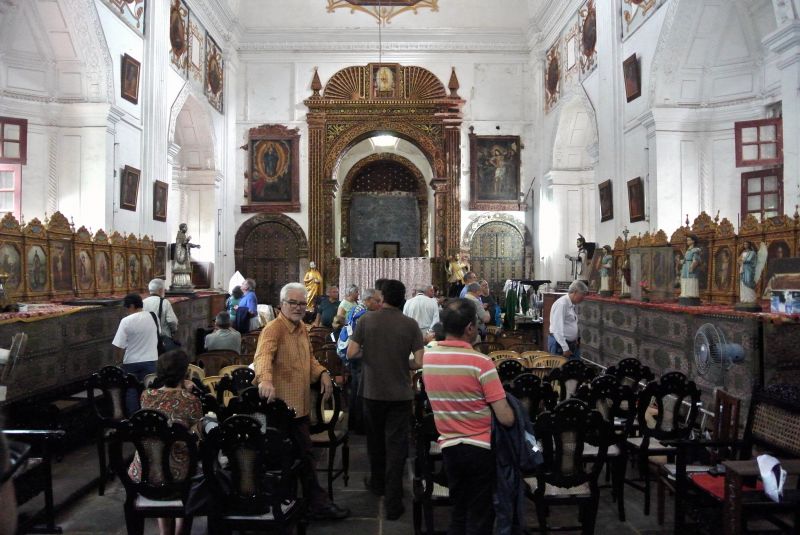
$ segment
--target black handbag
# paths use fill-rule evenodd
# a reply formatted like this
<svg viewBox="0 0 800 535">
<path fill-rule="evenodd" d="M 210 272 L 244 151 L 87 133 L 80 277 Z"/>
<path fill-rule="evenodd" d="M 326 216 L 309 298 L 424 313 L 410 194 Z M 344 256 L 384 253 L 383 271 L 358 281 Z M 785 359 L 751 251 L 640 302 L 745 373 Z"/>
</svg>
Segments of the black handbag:
<svg viewBox="0 0 800 535">
<path fill-rule="evenodd" d="M 164 353 L 181 347 L 181 344 L 170 335 L 161 334 L 160 329 L 160 318 L 161 318 L 163 302 L 164 298 L 160 298 L 159 307 L 157 316 L 151 312 L 153 314 L 158 330 L 158 354 L 160 355 Z"/>
</svg>

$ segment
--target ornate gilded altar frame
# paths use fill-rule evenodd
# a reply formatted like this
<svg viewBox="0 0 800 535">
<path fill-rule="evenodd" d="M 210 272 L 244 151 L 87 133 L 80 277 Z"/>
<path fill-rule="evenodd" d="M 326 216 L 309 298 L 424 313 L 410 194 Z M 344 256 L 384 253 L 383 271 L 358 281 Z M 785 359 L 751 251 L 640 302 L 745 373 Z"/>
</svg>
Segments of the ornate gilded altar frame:
<svg viewBox="0 0 800 535">
<path fill-rule="evenodd" d="M 24 268 L 24 250 L 22 233 L 19 223 L 9 211 L 0 222 L 0 271 L 7 275 L 5 286 L 6 295 L 9 302 L 14 302 L 20 299 L 25 294 L 27 272 Z"/>
<path fill-rule="evenodd" d="M 126 248 L 126 266 L 129 291 L 141 292 L 146 283 L 143 283 L 141 273 L 141 259 L 140 242 L 134 234 L 129 234 L 125 240 Z"/>
<path fill-rule="evenodd" d="M 353 181 L 365 167 L 375 162 L 389 160 L 399 163 L 416 177 L 418 185 L 416 196 L 420 218 L 420 225 L 419 248 L 421 256 L 427 256 L 428 252 L 429 220 L 427 186 L 419 169 L 409 160 L 401 156 L 389 153 L 377 153 L 368 156 L 358 162 L 349 170 L 342 187 L 341 213 L 341 237 L 342 245 L 340 251 L 340 256 L 349 256 L 350 232 L 350 219 L 352 196 L 352 185 Z"/>
<path fill-rule="evenodd" d="M 111 271 L 112 291 L 115 294 L 123 294 L 129 291 L 128 279 L 127 256 L 127 251 L 126 242 L 123 236 L 119 232 L 114 231 L 109 238 L 110 246 L 110 263 L 109 267 Z"/>
<path fill-rule="evenodd" d="M 733 224 L 725 217 L 716 227 L 712 243 L 710 247 L 711 254 L 708 260 L 710 280 L 711 301 L 715 303 L 733 304 L 737 301 L 739 277 L 738 272 L 738 259 L 741 247 L 737 245 L 736 235 Z"/>
<path fill-rule="evenodd" d="M 49 268 L 51 288 L 51 295 L 54 297 L 75 296 L 75 277 L 73 232 L 70 224 L 64 215 L 56 211 L 50 218 L 46 225 L 49 254 Z M 61 256 L 61 270 L 59 272 L 56 257 Z"/>
<path fill-rule="evenodd" d="M 113 289 L 113 263 L 110 244 L 106 232 L 101 229 L 95 233 L 93 240 L 94 268 L 96 286 L 98 295 L 108 295 L 112 293 Z"/>
<path fill-rule="evenodd" d="M 75 281 L 76 295 L 83 297 L 88 297 L 96 295 L 95 258 L 91 234 L 85 226 L 81 226 L 76 232 L 74 236 L 74 250 L 73 248 L 75 271 Z"/>
<path fill-rule="evenodd" d="M 49 297 L 51 285 L 49 270 L 49 250 L 47 246 L 47 234 L 45 228 L 38 218 L 34 218 L 22 229 L 24 248 L 23 268 L 25 281 L 25 299 L 44 299 Z M 40 251 L 42 254 L 37 267 L 28 257 L 35 258 Z M 34 269 L 38 273 L 39 283 L 33 286 Z M 41 276 L 45 279 L 41 285 Z"/>
<path fill-rule="evenodd" d="M 299 196 L 299 153 L 300 135 L 297 129 L 290 129 L 285 126 L 276 124 L 269 125 L 265 124 L 249 130 L 247 144 L 243 147 L 248 153 L 248 170 L 245 174 L 245 197 L 248 203 L 241 206 L 241 213 L 256 213 L 260 212 L 271 213 L 300 212 L 301 208 Z M 287 154 L 289 161 L 282 163 L 287 168 L 281 175 L 288 175 L 283 178 L 262 176 L 263 172 L 256 169 L 255 159 L 261 147 L 268 143 L 280 143 L 288 146 Z M 289 199 L 285 201 L 253 201 L 252 187 L 254 183 L 260 180 L 269 181 L 273 178 L 286 184 L 289 194 Z"/>
<path fill-rule="evenodd" d="M 385 64 L 370 64 L 343 68 L 330 77 L 324 87 L 316 70 L 311 81 L 312 94 L 304 103 L 308 107 L 309 147 L 309 226 L 310 258 L 318 263 L 326 280 L 338 279 L 335 236 L 334 198 L 338 183 L 332 178 L 340 159 L 348 149 L 363 140 L 378 134 L 391 134 L 404 139 L 418 147 L 430 163 L 434 175 L 430 185 L 434 191 L 434 256 L 443 261 L 448 251 L 458 249 L 460 229 L 460 195 L 459 191 L 461 160 L 460 140 L 461 110 L 465 102 L 457 93 L 459 84 L 453 68 L 447 88 L 432 72 L 420 67 L 398 65 L 393 79 L 396 98 L 373 98 L 373 73 Z"/>
</svg>

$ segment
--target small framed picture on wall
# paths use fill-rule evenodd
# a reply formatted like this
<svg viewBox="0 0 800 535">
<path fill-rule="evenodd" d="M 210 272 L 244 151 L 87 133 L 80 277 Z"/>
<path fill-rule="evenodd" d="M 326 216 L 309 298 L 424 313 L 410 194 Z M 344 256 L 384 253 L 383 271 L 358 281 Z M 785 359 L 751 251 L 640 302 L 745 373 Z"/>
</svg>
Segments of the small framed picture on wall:
<svg viewBox="0 0 800 535">
<path fill-rule="evenodd" d="M 613 219 L 613 196 L 611 180 L 606 180 L 598 185 L 599 191 L 601 214 L 601 222 L 604 222 Z"/>
<path fill-rule="evenodd" d="M 400 242 L 374 242 L 374 258 L 398 258 L 399 256 Z"/>
<path fill-rule="evenodd" d="M 153 191 L 153 219 L 157 221 L 166 222 L 167 214 L 168 184 L 158 180 L 154 182 Z"/>
<path fill-rule="evenodd" d="M 137 207 L 138 193 L 139 183 L 141 171 L 135 168 L 126 165 L 122 170 L 120 186 L 120 208 L 132 211 L 136 211 Z"/>
<path fill-rule="evenodd" d="M 125 53 L 122 58 L 121 71 L 121 97 L 135 104 L 138 104 L 138 94 L 141 63 Z"/>
<path fill-rule="evenodd" d="M 637 177 L 627 182 L 630 220 L 631 223 L 645 220 L 644 205 L 645 201 L 644 196 L 644 187 L 641 177 Z"/>
<path fill-rule="evenodd" d="M 627 102 L 630 102 L 641 96 L 641 82 L 639 62 L 636 54 L 633 54 L 623 62 L 623 70 L 625 90 Z"/>
</svg>

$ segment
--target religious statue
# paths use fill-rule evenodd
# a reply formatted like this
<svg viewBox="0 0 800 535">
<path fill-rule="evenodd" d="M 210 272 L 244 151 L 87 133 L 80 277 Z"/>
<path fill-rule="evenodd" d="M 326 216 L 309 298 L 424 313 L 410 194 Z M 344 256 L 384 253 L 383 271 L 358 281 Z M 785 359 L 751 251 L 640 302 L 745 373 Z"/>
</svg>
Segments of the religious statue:
<svg viewBox="0 0 800 535">
<path fill-rule="evenodd" d="M 701 249 L 697 246 L 698 242 L 697 236 L 693 234 L 686 235 L 687 250 L 683 258 L 680 283 L 681 291 L 679 298 L 679 304 L 689 306 L 696 306 L 700 304 L 699 293 L 699 277 L 702 258 Z"/>
<path fill-rule="evenodd" d="M 612 249 L 608 244 L 602 247 L 602 256 L 600 264 L 600 285 L 599 294 L 604 297 L 610 297 L 612 294 L 610 283 L 611 279 L 611 274 L 613 271 L 613 257 L 611 253 Z"/>
<path fill-rule="evenodd" d="M 587 265 L 588 253 L 585 238 L 580 234 L 579 234 L 575 245 L 579 248 L 576 256 L 565 255 L 565 258 L 571 262 L 571 277 L 575 280 L 581 279 L 581 280 L 585 279 L 585 268 Z"/>
<path fill-rule="evenodd" d="M 744 242 L 743 249 L 739 259 L 740 288 L 739 301 L 735 307 L 738 310 L 751 311 L 761 311 L 761 307 L 757 300 L 757 296 L 755 291 L 757 282 L 761 276 L 762 269 L 766 263 L 767 255 L 766 247 L 763 246 L 757 251 L 753 242 L 748 240 Z"/>
<path fill-rule="evenodd" d="M 191 236 L 187 234 L 188 227 L 186 223 L 181 223 L 174 244 L 172 244 L 173 249 L 172 266 L 172 283 L 170 287 L 170 292 L 187 293 L 193 292 L 193 286 L 191 282 L 191 248 L 200 248 L 200 245 L 191 243 Z"/>
<path fill-rule="evenodd" d="M 627 252 L 623 257 L 622 264 L 619 271 L 620 292 L 619 297 L 622 298 L 630 298 L 630 280 L 631 274 L 629 258 Z"/>
<path fill-rule="evenodd" d="M 458 297 L 464 285 L 464 276 L 470 271 L 469 252 L 462 250 L 457 258 L 456 254 L 449 257 L 448 263 L 445 267 L 448 277 L 449 288 L 448 293 L 448 297 Z"/>
<path fill-rule="evenodd" d="M 307 290 L 307 311 L 313 310 L 318 297 L 322 295 L 323 280 L 320 272 L 316 268 L 315 262 L 311 261 L 303 280 L 305 286 Z"/>
</svg>

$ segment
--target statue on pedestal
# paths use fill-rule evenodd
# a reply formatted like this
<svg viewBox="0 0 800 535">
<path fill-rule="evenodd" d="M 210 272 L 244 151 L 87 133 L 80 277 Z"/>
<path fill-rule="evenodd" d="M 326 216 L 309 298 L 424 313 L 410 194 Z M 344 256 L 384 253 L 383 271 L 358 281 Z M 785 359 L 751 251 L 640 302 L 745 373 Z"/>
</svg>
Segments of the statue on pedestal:
<svg viewBox="0 0 800 535">
<path fill-rule="evenodd" d="M 610 297 L 612 293 L 610 282 L 611 280 L 611 275 L 613 271 L 613 262 L 612 249 L 608 244 L 602 247 L 602 256 L 600 264 L 600 281 L 601 279 L 599 294 L 604 297 Z"/>
<path fill-rule="evenodd" d="M 698 242 L 697 236 L 693 234 L 686 235 L 687 250 L 683 258 L 680 283 L 681 291 L 679 298 L 679 304 L 686 306 L 696 306 L 700 304 L 699 293 L 699 279 L 698 277 L 702 260 L 701 249 L 697 246 Z"/>
<path fill-rule="evenodd" d="M 314 309 L 316 301 L 322 294 L 323 279 L 321 273 L 316 269 L 316 265 L 314 261 L 310 261 L 308 270 L 305 275 L 303 281 L 307 291 L 307 311 L 310 311 Z"/>
<path fill-rule="evenodd" d="M 452 255 L 448 258 L 448 262 L 445 267 L 448 278 L 449 287 L 448 292 L 448 297 L 458 297 L 464 285 L 464 276 L 470 271 L 469 254 L 467 251 L 461 250 L 458 256 Z"/>
<path fill-rule="evenodd" d="M 565 258 L 571 262 L 571 276 L 573 280 L 584 280 L 586 277 L 586 271 L 588 255 L 585 238 L 579 233 L 576 243 L 578 251 L 576 256 L 565 255 Z"/>
<path fill-rule="evenodd" d="M 191 236 L 187 234 L 188 227 L 186 223 L 180 223 L 175 243 L 171 245 L 173 246 L 172 266 L 172 281 L 170 288 L 170 293 L 192 293 L 194 289 L 191 280 L 191 248 L 200 248 L 200 245 L 191 243 Z"/>
<path fill-rule="evenodd" d="M 767 248 L 762 246 L 757 252 L 752 241 L 744 241 L 743 249 L 739 259 L 740 263 L 740 287 L 739 301 L 735 307 L 738 310 L 761 312 L 761 307 L 758 302 L 755 290 L 757 282 L 760 277 L 767 258 Z"/>
</svg>

